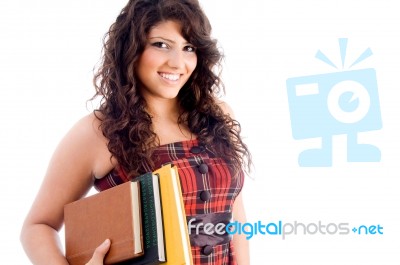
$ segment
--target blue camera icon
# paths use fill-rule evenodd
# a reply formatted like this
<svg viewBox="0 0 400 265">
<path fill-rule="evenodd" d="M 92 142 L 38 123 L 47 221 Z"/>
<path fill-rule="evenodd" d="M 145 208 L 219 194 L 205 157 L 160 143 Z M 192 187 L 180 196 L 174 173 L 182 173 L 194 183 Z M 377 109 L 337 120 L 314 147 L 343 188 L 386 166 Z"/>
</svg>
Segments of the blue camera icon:
<svg viewBox="0 0 400 265">
<path fill-rule="evenodd" d="M 347 162 L 379 162 L 381 155 L 379 149 L 373 145 L 357 144 L 357 133 L 382 129 L 382 124 L 376 75 L 375 69 L 365 69 L 298 77 L 290 78 L 286 81 L 293 139 L 304 139 L 320 137 L 322 141 L 320 149 L 312 149 L 303 151 L 299 156 L 299 166 L 332 166 L 332 135 L 347 134 Z"/>
</svg>

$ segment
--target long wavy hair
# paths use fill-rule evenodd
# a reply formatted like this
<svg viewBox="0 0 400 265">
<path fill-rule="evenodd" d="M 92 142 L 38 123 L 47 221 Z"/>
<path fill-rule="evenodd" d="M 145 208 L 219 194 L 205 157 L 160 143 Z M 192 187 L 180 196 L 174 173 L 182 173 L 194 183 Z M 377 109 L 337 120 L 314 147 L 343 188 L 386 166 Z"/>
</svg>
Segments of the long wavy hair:
<svg viewBox="0 0 400 265">
<path fill-rule="evenodd" d="M 108 149 L 131 178 L 154 169 L 153 149 L 159 145 L 159 140 L 152 128 L 152 118 L 146 110 L 146 103 L 139 91 L 138 87 L 139 81 L 136 75 L 137 64 L 147 42 L 147 36 L 151 29 L 159 23 L 171 20 L 179 22 L 182 27 L 182 36 L 190 43 L 196 47 L 197 65 L 187 83 L 183 86 L 178 94 L 178 101 L 182 111 L 179 117 L 178 123 L 186 125 L 197 138 L 200 143 L 232 165 L 236 174 L 242 169 L 249 169 L 251 162 L 251 156 L 249 150 L 240 137 L 240 125 L 228 115 L 224 114 L 217 101 L 217 95 L 224 88 L 219 76 L 214 70 L 219 69 L 222 55 L 218 49 L 216 40 L 211 38 L 211 26 L 197 0 L 130 0 L 121 12 L 104 37 L 104 41 L 102 61 L 94 77 L 94 83 L 96 92 L 92 99 L 101 97 L 100 107 L 94 113 L 101 122 L 101 131 L 108 140 Z"/>
</svg>

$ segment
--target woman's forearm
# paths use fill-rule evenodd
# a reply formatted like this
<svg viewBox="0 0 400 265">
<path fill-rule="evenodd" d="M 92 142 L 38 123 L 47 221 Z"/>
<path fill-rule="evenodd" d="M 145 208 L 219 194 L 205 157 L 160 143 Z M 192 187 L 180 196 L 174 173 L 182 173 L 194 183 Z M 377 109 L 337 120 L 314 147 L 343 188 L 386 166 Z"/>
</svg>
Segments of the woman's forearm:
<svg viewBox="0 0 400 265">
<path fill-rule="evenodd" d="M 64 256 L 58 232 L 51 227 L 47 225 L 43 224 L 30 224 L 23 227 L 20 238 L 21 242 L 26 253 L 29 258 L 34 265 L 48 264 L 57 265 L 67 265 L 69 264 Z"/>
<path fill-rule="evenodd" d="M 249 265 L 250 263 L 250 257 L 249 242 L 246 238 L 246 234 L 235 234 L 233 237 L 233 241 L 235 252 L 236 260 L 238 265 Z M 242 195 L 241 192 L 236 199 L 234 205 L 233 210 L 234 220 L 239 222 L 240 223 L 244 224 L 247 220 L 244 208 L 244 207 Z"/>
<path fill-rule="evenodd" d="M 249 242 L 246 238 L 244 234 L 240 235 L 234 235 L 233 238 L 233 242 L 235 251 L 236 261 L 238 265 L 249 265 L 250 263 L 250 259 Z"/>
</svg>

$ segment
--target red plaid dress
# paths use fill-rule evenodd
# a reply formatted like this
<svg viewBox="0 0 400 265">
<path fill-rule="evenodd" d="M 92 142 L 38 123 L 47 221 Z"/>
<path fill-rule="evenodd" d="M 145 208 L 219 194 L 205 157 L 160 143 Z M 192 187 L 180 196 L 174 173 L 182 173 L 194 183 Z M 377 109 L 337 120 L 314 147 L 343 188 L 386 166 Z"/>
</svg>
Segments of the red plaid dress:
<svg viewBox="0 0 400 265">
<path fill-rule="evenodd" d="M 207 216 L 207 214 L 228 214 L 232 212 L 233 203 L 236 197 L 242 189 L 244 178 L 243 172 L 234 179 L 230 166 L 223 160 L 216 156 L 205 147 L 200 145 L 197 140 L 189 140 L 187 141 L 177 142 L 159 146 L 154 152 L 154 156 L 156 163 L 155 167 L 158 168 L 164 164 L 171 163 L 177 166 L 180 178 L 186 214 L 189 218 L 195 216 Z M 196 265 L 235 265 L 234 250 L 230 240 L 225 243 L 208 245 L 203 242 L 197 242 L 191 238 L 193 262 Z M 115 169 L 104 177 L 95 181 L 95 186 L 97 190 L 101 191 L 120 184 L 129 180 L 122 170 Z"/>
</svg>

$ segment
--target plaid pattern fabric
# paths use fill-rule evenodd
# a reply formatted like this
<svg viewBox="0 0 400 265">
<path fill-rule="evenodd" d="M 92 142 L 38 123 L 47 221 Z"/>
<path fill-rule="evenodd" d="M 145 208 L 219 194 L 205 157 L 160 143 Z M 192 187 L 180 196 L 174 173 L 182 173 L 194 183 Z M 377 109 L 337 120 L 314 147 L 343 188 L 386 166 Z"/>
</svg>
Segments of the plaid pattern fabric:
<svg viewBox="0 0 400 265">
<path fill-rule="evenodd" d="M 211 152 L 205 146 L 201 146 L 197 140 L 189 140 L 187 141 L 177 142 L 159 146 L 154 152 L 155 165 L 157 169 L 164 164 L 171 163 L 177 166 L 180 178 L 184 203 L 187 216 L 194 216 L 202 214 L 227 212 L 231 212 L 234 201 L 236 197 L 242 189 L 244 178 L 242 171 L 235 179 L 233 176 L 232 170 L 226 162 Z M 194 265 L 235 265 L 233 244 L 228 243 L 212 246 L 212 253 L 204 253 L 204 246 L 196 245 L 192 246 L 192 252 Z M 101 191 L 120 184 L 130 180 L 121 169 L 115 169 L 106 176 L 100 179 L 95 179 L 95 189 Z"/>
</svg>

